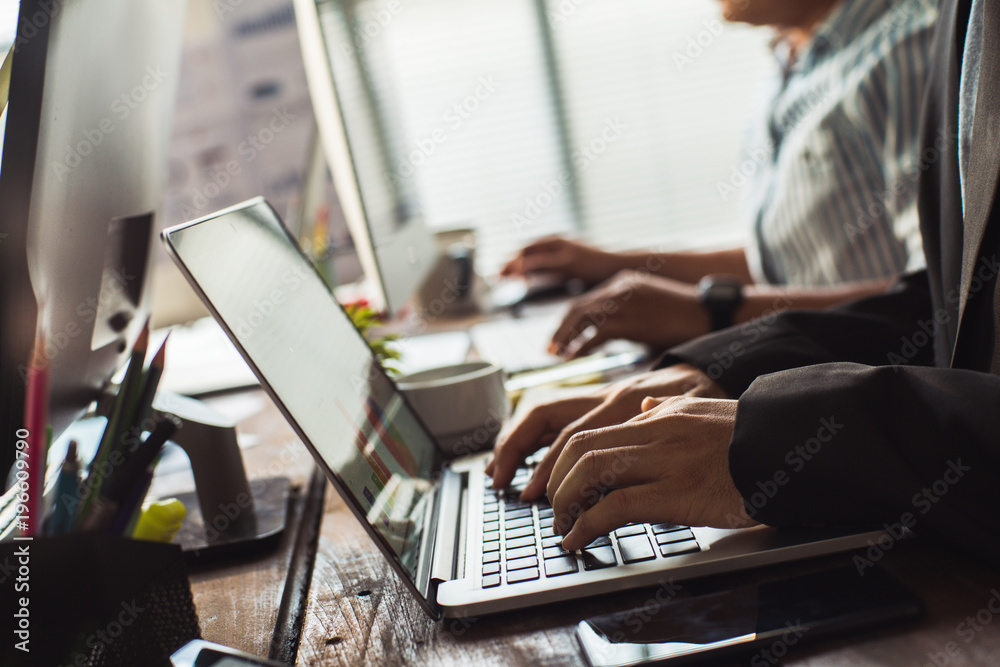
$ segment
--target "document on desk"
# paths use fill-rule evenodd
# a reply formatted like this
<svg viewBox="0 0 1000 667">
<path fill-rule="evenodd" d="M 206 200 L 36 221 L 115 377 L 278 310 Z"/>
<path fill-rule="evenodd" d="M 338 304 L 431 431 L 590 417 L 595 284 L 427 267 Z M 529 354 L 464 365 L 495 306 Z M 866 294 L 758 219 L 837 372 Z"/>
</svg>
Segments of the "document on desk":
<svg viewBox="0 0 1000 667">
<path fill-rule="evenodd" d="M 189 396 L 198 396 L 233 389 L 258 386 L 258 380 L 223 330 L 213 318 L 207 317 L 184 326 L 173 327 L 167 344 L 165 369 L 160 383 L 160 390 Z"/>
</svg>

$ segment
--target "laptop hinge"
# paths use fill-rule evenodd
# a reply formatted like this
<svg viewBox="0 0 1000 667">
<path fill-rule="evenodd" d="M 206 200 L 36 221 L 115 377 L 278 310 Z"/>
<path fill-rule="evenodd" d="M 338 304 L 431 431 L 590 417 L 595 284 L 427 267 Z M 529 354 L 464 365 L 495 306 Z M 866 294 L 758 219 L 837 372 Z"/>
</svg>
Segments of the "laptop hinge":
<svg viewBox="0 0 1000 667">
<path fill-rule="evenodd" d="M 440 485 L 435 485 L 427 508 L 423 513 L 420 545 L 418 559 L 418 566 L 415 578 L 415 583 L 417 588 L 431 606 L 435 604 L 437 583 L 431 580 L 431 556 L 433 549 L 433 543 L 438 524 L 437 518 L 440 495 Z"/>
<path fill-rule="evenodd" d="M 431 573 L 431 579 L 438 581 L 449 581 L 455 578 L 460 519 L 462 514 L 462 498 L 468 475 L 445 469 L 439 489 L 439 500 L 436 531 L 433 546 Z"/>
</svg>

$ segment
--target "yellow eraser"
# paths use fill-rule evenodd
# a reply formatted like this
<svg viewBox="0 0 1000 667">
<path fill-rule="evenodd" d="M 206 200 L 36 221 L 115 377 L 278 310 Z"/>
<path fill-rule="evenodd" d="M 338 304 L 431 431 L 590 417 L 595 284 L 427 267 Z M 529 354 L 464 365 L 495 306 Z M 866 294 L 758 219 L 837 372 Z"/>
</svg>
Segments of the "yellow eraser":
<svg viewBox="0 0 1000 667">
<path fill-rule="evenodd" d="M 175 498 L 171 498 L 158 501 L 144 507 L 137 522 L 133 537 L 137 539 L 170 543 L 180 529 L 187 512 L 185 505 Z"/>
</svg>

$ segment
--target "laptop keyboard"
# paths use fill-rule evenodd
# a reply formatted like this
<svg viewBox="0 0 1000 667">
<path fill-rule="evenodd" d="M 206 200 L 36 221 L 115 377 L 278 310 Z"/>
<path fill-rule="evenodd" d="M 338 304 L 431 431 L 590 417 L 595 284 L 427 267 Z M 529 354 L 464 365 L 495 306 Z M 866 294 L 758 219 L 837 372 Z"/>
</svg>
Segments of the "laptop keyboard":
<svg viewBox="0 0 1000 667">
<path fill-rule="evenodd" d="M 560 546 L 562 537 L 553 531 L 554 511 L 545 498 L 530 502 L 520 501 L 518 496 L 532 474 L 529 468 L 521 468 L 509 488 L 504 490 L 489 489 L 491 479 L 487 477 L 484 497 L 482 588 L 493 588 L 503 583 L 512 584 L 664 558 L 700 551 L 700 547 L 690 528 L 665 523 L 628 525 L 596 540 L 581 550 L 568 552 Z"/>
</svg>

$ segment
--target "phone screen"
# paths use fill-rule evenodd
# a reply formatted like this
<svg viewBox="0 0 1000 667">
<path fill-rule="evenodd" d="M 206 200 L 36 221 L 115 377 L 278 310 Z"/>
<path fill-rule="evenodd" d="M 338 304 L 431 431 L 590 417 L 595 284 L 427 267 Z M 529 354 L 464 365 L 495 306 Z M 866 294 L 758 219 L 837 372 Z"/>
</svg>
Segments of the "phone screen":
<svg viewBox="0 0 1000 667">
<path fill-rule="evenodd" d="M 576 631 L 585 652 L 593 667 L 621 667 L 659 661 L 686 662 L 725 652 L 760 652 L 759 665 L 773 665 L 798 643 L 857 628 L 917 616 L 922 610 L 922 603 L 897 581 L 877 568 L 868 569 L 861 577 L 854 567 L 844 567 L 796 577 L 675 600 L 589 619 L 580 623 Z"/>
</svg>

